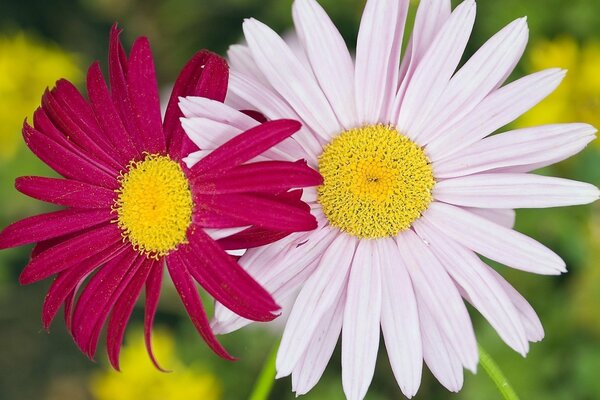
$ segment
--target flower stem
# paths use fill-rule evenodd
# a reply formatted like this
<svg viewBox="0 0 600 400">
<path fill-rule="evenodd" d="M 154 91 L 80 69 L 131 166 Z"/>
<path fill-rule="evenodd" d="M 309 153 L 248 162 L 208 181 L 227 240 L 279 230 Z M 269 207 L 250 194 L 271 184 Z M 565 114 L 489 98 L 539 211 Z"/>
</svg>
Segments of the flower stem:
<svg viewBox="0 0 600 400">
<path fill-rule="evenodd" d="M 273 348 L 268 356 L 256 383 L 249 400 L 267 400 L 269 396 L 275 381 L 276 369 L 275 367 L 276 363 L 276 357 L 279 344 L 276 344 Z"/>
<path fill-rule="evenodd" d="M 483 368 L 490 378 L 494 383 L 505 400 L 519 400 L 519 398 L 500 369 L 496 363 L 480 344 L 478 344 L 480 362 Z"/>
</svg>

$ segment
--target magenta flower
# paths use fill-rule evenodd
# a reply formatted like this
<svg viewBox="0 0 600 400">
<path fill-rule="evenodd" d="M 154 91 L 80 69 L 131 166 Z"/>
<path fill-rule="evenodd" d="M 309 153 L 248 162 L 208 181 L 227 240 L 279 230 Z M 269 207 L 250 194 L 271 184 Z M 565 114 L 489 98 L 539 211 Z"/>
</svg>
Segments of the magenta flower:
<svg viewBox="0 0 600 400">
<path fill-rule="evenodd" d="M 25 122 L 23 132 L 26 143 L 38 157 L 66 179 L 23 177 L 16 181 L 16 189 L 31 197 L 67 208 L 28 218 L 11 225 L 0 234 L 0 249 L 36 243 L 31 260 L 20 276 L 20 283 L 29 284 L 56 275 L 44 302 L 42 317 L 44 327 L 48 328 L 63 303 L 66 324 L 79 348 L 92 359 L 95 354 L 100 333 L 108 319 L 107 346 L 110 363 L 118 370 L 120 349 L 125 329 L 136 301 L 145 285 L 145 336 L 149 355 L 159 369 L 151 347 L 151 331 L 160 293 L 165 261 L 171 278 L 194 325 L 214 352 L 226 359 L 232 358 L 213 336 L 194 281 L 198 282 L 213 297 L 239 315 L 255 321 L 271 321 L 279 307 L 268 293 L 247 274 L 225 250 L 263 245 L 294 232 L 315 229 L 316 222 L 307 205 L 300 201 L 302 191 L 292 189 L 321 184 L 321 176 L 302 162 L 263 161 L 247 163 L 300 129 L 299 122 L 287 120 L 267 122 L 246 131 L 206 154 L 190 169 L 182 161 L 182 156 L 198 149 L 185 135 L 179 120 L 182 115 L 177 105 L 179 96 L 201 96 L 218 101 L 224 101 L 228 80 L 228 67 L 225 61 L 212 53 L 200 51 L 185 66 L 175 84 L 164 120 L 161 116 L 157 84 L 150 46 L 146 38 L 137 39 L 128 58 L 119 40 L 119 31 L 115 25 L 111 32 L 109 57 L 110 91 L 97 62 L 90 67 L 87 80 L 88 102 L 67 80 L 62 80 L 42 97 L 42 106 L 35 112 L 33 127 Z M 78 297 L 78 289 L 91 274 L 89 281 Z"/>
</svg>

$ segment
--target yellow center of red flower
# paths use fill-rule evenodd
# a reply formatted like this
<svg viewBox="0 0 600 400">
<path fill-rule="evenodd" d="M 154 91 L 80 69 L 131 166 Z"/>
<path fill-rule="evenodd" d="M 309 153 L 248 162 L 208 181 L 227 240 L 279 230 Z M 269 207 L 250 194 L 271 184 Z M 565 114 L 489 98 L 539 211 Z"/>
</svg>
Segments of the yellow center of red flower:
<svg viewBox="0 0 600 400">
<path fill-rule="evenodd" d="M 319 159 L 319 170 L 325 181 L 318 189 L 318 199 L 329 222 L 334 226 L 349 234 L 362 238 L 379 238 L 393 236 L 410 227 L 414 221 L 420 217 L 432 201 L 432 190 L 435 182 L 431 165 L 423 150 L 409 139 L 393 128 L 385 125 L 372 125 L 343 132 L 327 145 Z"/>
<path fill-rule="evenodd" d="M 179 164 L 167 156 L 148 154 L 143 161 L 130 161 L 127 171 L 120 176 L 120 185 L 113 209 L 118 215 L 116 222 L 121 230 L 124 239 L 128 240 L 138 252 L 148 257 L 157 258 L 168 254 L 187 241 L 187 231 L 192 222 L 193 202 L 188 180 Z"/>
</svg>

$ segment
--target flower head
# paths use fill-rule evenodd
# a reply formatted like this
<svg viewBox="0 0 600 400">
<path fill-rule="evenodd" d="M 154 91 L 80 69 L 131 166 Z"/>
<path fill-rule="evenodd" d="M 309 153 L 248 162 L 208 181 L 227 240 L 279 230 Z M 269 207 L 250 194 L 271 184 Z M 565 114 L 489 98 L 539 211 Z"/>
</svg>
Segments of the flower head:
<svg viewBox="0 0 600 400">
<path fill-rule="evenodd" d="M 276 243 L 247 251 L 239 263 L 281 302 L 297 294 L 277 356 L 278 377 L 291 375 L 295 393 L 304 394 L 318 382 L 342 333 L 342 383 L 348 399 L 364 398 L 374 373 L 381 330 L 393 371 L 403 393 L 410 397 L 418 391 L 423 361 L 446 388 L 457 392 L 463 384 L 463 367 L 475 370 L 478 358 L 475 336 L 463 298 L 472 304 L 486 317 L 508 345 L 525 355 L 530 343 L 544 337 L 541 324 L 531 307 L 502 277 L 480 259 L 477 254 L 514 268 L 541 274 L 559 274 L 567 270 L 560 257 L 536 241 L 512 229 L 515 208 L 564 206 L 589 203 L 598 199 L 599 191 L 593 185 L 528 173 L 576 154 L 594 139 L 596 130 L 587 124 L 548 125 L 491 135 L 553 92 L 566 73 L 559 69 L 545 70 L 505 84 L 527 45 L 528 31 L 524 17 L 513 22 L 492 37 L 457 71 L 475 20 L 476 2 L 467 0 L 451 11 L 450 0 L 421 0 L 406 54 L 400 58 L 409 0 L 369 0 L 364 11 L 358 37 L 355 61 L 331 20 L 315 0 L 296 0 L 293 6 L 294 23 L 301 47 L 290 46 L 267 26 L 251 18 L 243 25 L 247 46 L 232 46 L 229 54 L 232 70 L 226 113 L 232 121 L 238 109 L 254 108 L 270 119 L 286 117 L 303 121 L 303 130 L 275 149 L 291 158 L 304 157 L 325 177 L 319 189 L 305 193 L 320 226 L 313 232 L 295 234 Z M 222 334 L 249 323 L 217 305 L 213 327 Z M 207 103 L 186 117 L 204 117 L 211 113 Z"/>
<path fill-rule="evenodd" d="M 88 101 L 65 79 L 43 95 L 41 107 L 35 112 L 33 127 L 25 122 L 23 132 L 26 143 L 38 157 L 66 179 L 23 177 L 16 181 L 16 188 L 26 195 L 67 208 L 62 210 L 25 219 L 6 228 L 0 235 L 0 249 L 37 242 L 31 260 L 20 276 L 20 283 L 28 284 L 56 275 L 43 306 L 43 325 L 47 328 L 64 302 L 67 325 L 80 349 L 90 357 L 94 356 L 102 327 L 108 318 L 107 345 L 111 364 L 118 369 L 119 352 L 126 325 L 141 291 L 145 287 L 145 336 L 152 361 L 151 329 L 158 302 L 165 263 L 174 284 L 196 328 L 211 348 L 223 358 L 231 358 L 212 334 L 194 281 L 231 310 L 253 320 L 266 321 L 274 318 L 279 305 L 224 251 L 262 245 L 296 232 L 316 228 L 316 221 L 300 198 L 302 190 L 291 190 L 319 184 L 322 178 L 304 162 L 251 161 L 298 130 L 301 124 L 288 120 L 270 121 L 245 130 L 186 166 L 181 156 L 197 148 L 185 135 L 180 123 L 179 96 L 193 95 L 223 101 L 227 90 L 228 66 L 222 58 L 205 51 L 198 52 L 185 66 L 175 84 L 166 114 L 162 121 L 152 54 L 146 37 L 136 40 L 128 58 L 119 40 L 119 31 L 115 25 L 111 31 L 109 60 L 110 92 L 97 62 L 92 65 L 87 76 Z M 89 280 L 78 297 L 78 288 L 90 276 Z M 206 128 L 201 134 L 209 137 L 215 133 Z"/>
</svg>

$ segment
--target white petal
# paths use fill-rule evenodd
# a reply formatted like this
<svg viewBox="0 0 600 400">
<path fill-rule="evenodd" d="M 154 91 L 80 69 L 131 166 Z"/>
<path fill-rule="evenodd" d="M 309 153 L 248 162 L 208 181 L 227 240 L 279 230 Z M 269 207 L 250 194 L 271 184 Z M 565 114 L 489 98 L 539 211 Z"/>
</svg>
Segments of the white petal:
<svg viewBox="0 0 600 400">
<path fill-rule="evenodd" d="M 516 218 L 516 214 L 515 210 L 505 209 L 498 209 L 476 208 L 462 207 L 466 210 L 472 213 L 489 220 L 495 223 L 505 227 L 511 229 L 515 226 Z"/>
<path fill-rule="evenodd" d="M 566 71 L 559 69 L 549 69 L 522 78 L 507 85 L 491 93 L 468 115 L 459 122 L 440 130 L 440 135 L 427 146 L 427 152 L 432 162 L 437 162 L 456 153 L 480 140 L 519 117 L 546 97 L 556 89 L 565 76 Z"/>
<path fill-rule="evenodd" d="M 438 202 L 433 202 L 425 213 L 423 218 L 441 231 L 466 247 L 484 256 L 513 268 L 540 274 L 557 275 L 566 271 L 564 262 L 560 257 L 543 245 L 531 238 L 513 230 L 503 227 L 458 207 Z"/>
<path fill-rule="evenodd" d="M 342 125 L 347 129 L 351 129 L 357 125 L 356 118 L 354 95 L 354 63 L 343 38 L 323 8 L 314 0 L 296 0 L 293 5 L 293 15 L 295 27 L 320 86 L 327 98 Z"/>
<path fill-rule="evenodd" d="M 420 313 L 422 303 L 426 306 L 438 325 L 443 335 L 448 341 L 465 367 L 475 372 L 478 359 L 477 345 L 471 321 L 463 301 L 456 287 L 441 264 L 431 251 L 428 245 L 410 229 L 401 233 L 397 238 L 399 253 L 410 275 L 418 302 Z M 422 336 L 426 333 L 421 331 Z"/>
<path fill-rule="evenodd" d="M 247 19 L 243 25 L 244 33 L 254 59 L 257 64 L 270 83 L 298 114 L 306 124 L 326 140 L 330 140 L 333 136 L 339 133 L 342 129 L 326 98 L 315 79 L 303 66 L 280 36 L 267 26 L 255 19 Z"/>
<path fill-rule="evenodd" d="M 346 295 L 346 290 L 340 295 L 336 306 L 322 316 L 317 329 L 313 335 L 302 359 L 297 363 L 292 375 L 292 387 L 297 396 L 304 395 L 314 387 L 320 379 L 334 351 L 341 332 L 343 319 Z"/>
<path fill-rule="evenodd" d="M 208 149 L 213 150 L 219 147 L 228 141 L 239 135 L 243 131 L 226 123 L 219 122 L 208 118 L 193 117 L 195 118 L 181 118 L 182 127 L 183 127 L 188 137 L 201 149 Z"/>
<path fill-rule="evenodd" d="M 253 128 L 259 124 L 256 120 L 241 112 L 221 102 L 202 97 L 191 97 L 180 98 L 179 106 L 185 117 L 188 118 L 200 117 L 214 120 L 214 121 L 229 125 L 243 131 Z"/>
<path fill-rule="evenodd" d="M 449 158 L 433 164 L 436 177 L 444 179 L 506 168 L 513 172 L 528 172 L 534 169 L 552 164 L 567 158 L 580 151 L 590 142 L 595 139 L 596 129 L 589 124 L 556 124 L 516 130 L 488 137 L 478 142 Z"/>
<path fill-rule="evenodd" d="M 190 169 L 195 165 L 202 159 L 208 155 L 213 152 L 212 148 L 211 150 L 201 150 L 191 153 L 186 157 L 182 159 L 186 165 Z"/>
<path fill-rule="evenodd" d="M 247 45 L 233 45 L 229 47 L 227 54 L 229 61 L 230 69 L 243 74 L 259 82 L 266 87 L 270 87 L 270 84 L 264 75 L 260 70 L 254 59 L 250 50 Z"/>
<path fill-rule="evenodd" d="M 372 240 L 361 240 L 357 247 L 355 256 L 352 262 L 348 284 L 346 304 L 345 308 L 342 335 L 342 381 L 345 394 L 348 400 L 358 400 L 364 398 L 374 375 L 380 336 L 381 298 L 381 276 L 379 264 L 379 256 Z"/>
<path fill-rule="evenodd" d="M 525 331 L 518 312 L 498 281 L 488 270 L 485 265 L 472 251 L 468 250 L 442 234 L 423 220 L 415 221 L 414 227 L 420 236 L 432 244 L 431 248 L 455 282 L 461 287 L 465 298 L 478 309 L 496 330 L 503 340 L 512 348 L 523 355 L 527 353 L 529 347 Z"/>
<path fill-rule="evenodd" d="M 452 204 L 461 206 L 485 208 L 544 208 L 588 204 L 600 199 L 600 191 L 593 185 L 566 179 L 529 174 L 490 173 L 491 174 L 480 174 L 446 180 L 437 183 L 433 191 L 433 196 L 437 200 Z"/>
<path fill-rule="evenodd" d="M 437 322 L 423 302 L 419 299 L 418 303 L 420 323 L 420 329 L 422 333 L 423 345 L 423 353 L 425 362 L 432 373 L 444 387 L 453 392 L 458 392 L 462 388 L 464 380 L 462 364 L 453 347 L 449 344 L 447 338 L 443 335 Z"/>
<path fill-rule="evenodd" d="M 316 270 L 306 282 L 295 303 L 286 326 L 276 360 L 277 378 L 291 374 L 294 368 L 303 355 L 312 335 L 325 312 L 335 305 L 346 284 L 349 270 L 357 243 L 354 237 L 342 234 L 337 237 L 324 253 Z"/>
<path fill-rule="evenodd" d="M 493 90 L 502 84 L 512 71 L 521 57 L 526 46 L 528 38 L 528 32 L 526 18 L 522 18 L 513 22 L 501 30 L 484 44 L 451 79 L 448 85 L 429 114 L 425 115 L 412 125 L 419 143 L 426 144 L 440 131 L 440 127 L 451 124 L 465 117 Z"/>
<path fill-rule="evenodd" d="M 382 283 L 382 296 L 381 325 L 387 351 L 394 375 L 404 395 L 410 398 L 415 395 L 420 385 L 423 360 L 421 335 L 419 328 L 419 319 L 416 300 L 410 277 L 400 257 L 396 243 L 390 238 L 376 240 L 376 245 L 380 260 Z"/>
<path fill-rule="evenodd" d="M 476 7 L 474 0 L 466 0 L 457 7 L 439 33 L 416 69 L 407 89 L 400 111 L 398 122 L 399 130 L 413 139 L 417 138 L 417 132 L 414 128 L 423 123 L 429 112 L 448 84 L 459 63 L 471 33 L 475 19 Z"/>
<path fill-rule="evenodd" d="M 382 118 L 388 117 L 398 85 L 398 80 L 400 57 L 409 0 L 368 0 L 362 16 L 357 42 L 355 76 L 356 102 L 359 124 L 372 124 L 381 122 Z"/>
</svg>

